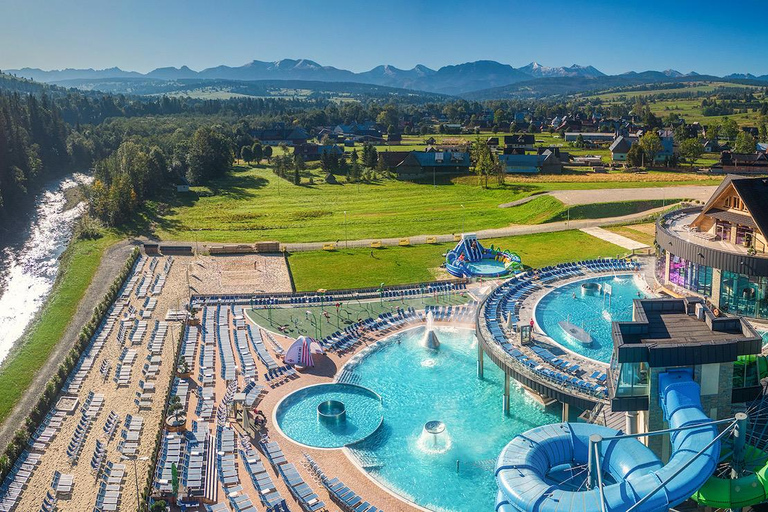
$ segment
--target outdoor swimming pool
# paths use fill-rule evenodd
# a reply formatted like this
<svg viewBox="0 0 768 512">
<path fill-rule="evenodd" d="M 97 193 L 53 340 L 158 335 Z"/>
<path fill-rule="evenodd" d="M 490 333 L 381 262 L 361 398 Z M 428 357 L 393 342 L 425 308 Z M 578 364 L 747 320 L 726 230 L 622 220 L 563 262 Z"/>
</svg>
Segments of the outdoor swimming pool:
<svg viewBox="0 0 768 512">
<path fill-rule="evenodd" d="M 545 410 L 521 391 L 511 393 L 511 416 L 503 417 L 502 410 L 503 373 L 486 357 L 484 381 L 476 377 L 476 339 L 470 330 L 435 328 L 441 347 L 433 351 L 423 346 L 425 328 L 417 328 L 394 336 L 382 343 L 379 348 L 363 357 L 354 369 L 360 384 L 381 395 L 384 409 L 384 421 L 381 428 L 365 440 L 352 446 L 352 454 L 369 473 L 384 485 L 420 505 L 431 509 L 463 511 L 493 510 L 496 488 L 493 472 L 496 459 L 502 448 L 516 435 L 536 426 L 560 421 L 561 412 L 558 405 Z M 425 424 L 431 421 L 443 422 L 445 431 L 437 427 L 437 435 L 425 430 Z"/>
<path fill-rule="evenodd" d="M 338 448 L 360 440 L 370 435 L 379 427 L 382 417 L 382 406 L 380 398 L 374 393 L 362 387 L 345 384 L 322 384 L 303 388 L 285 397 L 276 407 L 275 416 L 277 424 L 286 436 L 302 444 L 320 448 Z M 319 406 L 331 403 L 343 404 L 343 418 L 331 420 L 327 419 L 328 415 L 338 416 L 341 411 L 329 410 L 318 411 Z"/>
<path fill-rule="evenodd" d="M 503 262 L 485 258 L 475 262 L 470 262 L 466 264 L 475 275 L 483 276 L 481 275 L 489 275 L 494 276 L 506 271 L 505 265 Z"/>
<path fill-rule="evenodd" d="M 560 345 L 579 354 L 609 364 L 613 349 L 613 342 L 611 336 L 611 322 L 632 320 L 632 299 L 647 297 L 647 292 L 640 286 L 635 275 L 621 275 L 617 276 L 606 276 L 573 282 L 553 290 L 543 297 L 536 307 L 535 314 L 538 327 Z M 573 335 L 568 333 L 561 322 L 567 322 L 585 331 L 591 336 L 592 340 L 588 345 L 583 344 Z M 606 284 L 611 287 L 611 296 L 605 294 Z M 600 286 L 600 292 L 593 292 L 593 283 Z M 582 288 L 583 283 L 588 285 Z"/>
</svg>

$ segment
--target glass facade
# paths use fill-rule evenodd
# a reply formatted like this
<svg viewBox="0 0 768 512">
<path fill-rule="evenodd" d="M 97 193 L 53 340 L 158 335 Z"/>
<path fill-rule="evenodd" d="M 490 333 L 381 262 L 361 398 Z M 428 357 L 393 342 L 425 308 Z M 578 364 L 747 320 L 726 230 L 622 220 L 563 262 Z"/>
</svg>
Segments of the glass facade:
<svg viewBox="0 0 768 512">
<path fill-rule="evenodd" d="M 637 363 L 625 363 L 619 364 L 619 376 L 616 385 L 615 398 L 626 397 L 649 396 L 649 368 L 646 362 L 639 362 Z"/>
<path fill-rule="evenodd" d="M 670 254 L 669 267 L 669 282 L 678 286 L 709 297 L 712 292 L 712 268 L 707 266 L 696 264 L 674 255 Z"/>
<path fill-rule="evenodd" d="M 721 281 L 719 306 L 721 310 L 728 313 L 761 318 L 768 318 L 768 278 L 751 276 L 731 272 L 723 271 Z"/>
</svg>

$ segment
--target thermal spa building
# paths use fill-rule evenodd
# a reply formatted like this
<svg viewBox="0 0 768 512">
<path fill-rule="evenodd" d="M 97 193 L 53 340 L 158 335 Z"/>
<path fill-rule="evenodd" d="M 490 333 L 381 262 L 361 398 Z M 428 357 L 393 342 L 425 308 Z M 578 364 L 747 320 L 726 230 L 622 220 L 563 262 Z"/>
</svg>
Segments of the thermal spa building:
<svg viewBox="0 0 768 512">
<path fill-rule="evenodd" d="M 633 301 L 632 321 L 612 323 L 614 351 L 611 363 L 610 409 L 615 413 L 625 413 L 626 433 L 644 433 L 662 430 L 667 427 L 664 422 L 664 412 L 659 404 L 659 375 L 671 369 L 688 369 L 700 387 L 703 410 L 712 419 L 731 418 L 734 412 L 733 405 L 753 401 L 762 392 L 753 355 L 761 353 L 761 338 L 748 323 L 739 317 L 715 317 L 699 297 L 679 298 L 637 299 Z M 664 460 L 668 460 L 670 444 L 665 437 L 648 437 L 648 446 Z"/>
<path fill-rule="evenodd" d="M 678 210 L 660 218 L 656 227 L 657 260 L 656 267 L 656 278 L 659 283 L 672 290 L 688 295 L 692 292 L 706 298 L 714 310 L 756 318 L 768 319 L 768 252 L 766 236 L 768 232 L 768 179 L 728 175 L 703 207 Z"/>
</svg>

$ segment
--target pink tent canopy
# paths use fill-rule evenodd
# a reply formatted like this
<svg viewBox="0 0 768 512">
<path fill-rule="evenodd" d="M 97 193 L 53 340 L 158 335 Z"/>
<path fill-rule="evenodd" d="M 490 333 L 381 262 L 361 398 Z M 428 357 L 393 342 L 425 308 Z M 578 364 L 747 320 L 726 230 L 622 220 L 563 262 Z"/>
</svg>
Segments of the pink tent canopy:
<svg viewBox="0 0 768 512">
<path fill-rule="evenodd" d="M 317 354 L 324 353 L 322 346 L 311 338 L 305 336 L 301 336 L 285 351 L 284 361 L 289 364 L 292 364 L 303 367 L 314 367 L 313 354 Z"/>
</svg>

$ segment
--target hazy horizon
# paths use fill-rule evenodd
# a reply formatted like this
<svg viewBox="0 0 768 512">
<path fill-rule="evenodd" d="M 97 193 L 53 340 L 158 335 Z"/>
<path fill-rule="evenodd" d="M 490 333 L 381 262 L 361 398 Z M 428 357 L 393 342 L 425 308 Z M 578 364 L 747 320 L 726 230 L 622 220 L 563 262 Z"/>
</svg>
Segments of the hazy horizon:
<svg viewBox="0 0 768 512">
<path fill-rule="evenodd" d="M 493 60 L 518 68 L 534 61 L 546 66 L 592 65 L 606 74 L 665 69 L 724 76 L 733 73 L 768 74 L 768 64 L 757 49 L 768 46 L 768 32 L 758 23 L 737 24 L 729 20 L 751 19 L 764 5 L 752 0 L 728 6 L 728 17 L 708 15 L 708 11 L 723 14 L 723 8 L 710 1 L 669 3 L 651 0 L 641 5 L 596 1 L 587 6 L 558 1 L 528 2 L 488 0 L 479 8 L 471 2 L 455 0 L 437 2 L 396 0 L 379 4 L 342 0 L 331 5 L 315 0 L 305 0 L 299 8 L 288 9 L 274 2 L 234 0 L 223 6 L 195 0 L 185 3 L 175 0 L 159 3 L 143 0 L 115 4 L 86 0 L 69 3 L 40 0 L 2 0 L 7 15 L 0 18 L 0 69 L 118 68 L 145 73 L 157 68 L 187 66 L 196 71 L 220 65 L 241 66 L 253 60 L 309 59 L 324 65 L 361 73 L 383 63 L 407 70 L 419 64 L 432 68 L 480 60 Z"/>
</svg>

